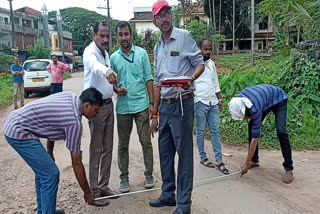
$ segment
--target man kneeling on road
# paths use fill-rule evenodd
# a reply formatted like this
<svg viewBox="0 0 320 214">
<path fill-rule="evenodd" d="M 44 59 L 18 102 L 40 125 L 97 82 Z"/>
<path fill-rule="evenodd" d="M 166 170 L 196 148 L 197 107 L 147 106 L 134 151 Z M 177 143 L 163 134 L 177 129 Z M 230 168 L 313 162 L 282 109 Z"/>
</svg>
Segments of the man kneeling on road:
<svg viewBox="0 0 320 214">
<path fill-rule="evenodd" d="M 258 140 L 260 136 L 260 130 L 262 122 L 271 110 L 275 116 L 277 136 L 280 142 L 282 153 L 284 159 L 283 166 L 285 170 L 285 174 L 283 178 L 283 183 L 291 183 L 293 180 L 293 174 L 292 172 L 293 168 L 292 153 L 288 135 L 286 128 L 287 106 L 287 102 L 288 96 L 281 88 L 267 84 L 262 84 L 246 88 L 233 98 L 231 100 L 229 104 L 229 110 L 232 116 L 232 118 L 236 120 L 251 119 L 248 125 L 249 143 L 249 149 L 246 161 L 241 168 L 241 175 L 247 174 L 249 168 L 257 167 L 259 166 L 258 145 Z"/>
<path fill-rule="evenodd" d="M 59 93 L 31 102 L 23 108 L 12 112 L 4 119 L 4 134 L 9 144 L 13 147 L 32 169 L 35 174 L 35 179 L 38 208 L 38 213 L 44 213 L 48 214 L 63 213 L 63 210 L 56 210 L 56 201 L 59 179 L 59 170 L 54 161 L 53 147 L 47 152 L 38 138 L 46 138 L 53 141 L 62 140 L 67 140 L 66 146 L 70 151 L 74 172 L 80 186 L 84 193 L 84 198 L 87 203 L 91 205 L 98 205 L 94 200 L 94 195 L 88 184 L 84 167 L 81 160 L 81 150 L 80 150 L 82 131 L 82 126 L 81 119 L 83 114 L 88 120 L 95 116 L 103 102 L 101 93 L 96 88 L 87 88 L 78 98 L 73 92 L 65 92 Z"/>
</svg>

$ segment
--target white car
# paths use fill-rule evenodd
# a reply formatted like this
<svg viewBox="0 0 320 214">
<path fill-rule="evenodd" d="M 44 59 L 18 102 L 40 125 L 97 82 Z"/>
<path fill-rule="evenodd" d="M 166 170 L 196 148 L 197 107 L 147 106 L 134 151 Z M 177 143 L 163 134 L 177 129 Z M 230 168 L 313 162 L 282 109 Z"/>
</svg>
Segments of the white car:
<svg viewBox="0 0 320 214">
<path fill-rule="evenodd" d="M 33 60 L 26 60 L 23 65 L 24 73 L 25 71 L 24 78 L 24 97 L 27 98 L 29 97 L 29 94 L 36 92 L 43 92 L 50 93 L 51 75 L 47 70 L 46 67 L 52 61 L 48 59 L 35 59 Z"/>
</svg>

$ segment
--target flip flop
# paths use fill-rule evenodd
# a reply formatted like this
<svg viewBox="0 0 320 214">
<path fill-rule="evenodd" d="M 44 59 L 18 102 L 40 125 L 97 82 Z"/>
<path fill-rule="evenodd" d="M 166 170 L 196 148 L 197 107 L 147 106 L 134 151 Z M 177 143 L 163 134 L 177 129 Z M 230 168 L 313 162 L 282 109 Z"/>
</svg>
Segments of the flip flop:
<svg viewBox="0 0 320 214">
<path fill-rule="evenodd" d="M 230 174 L 229 173 L 228 169 L 226 169 L 224 163 L 223 162 L 219 164 L 215 164 L 216 168 L 222 173 L 226 175 Z"/>
<path fill-rule="evenodd" d="M 202 160 L 201 159 L 200 163 L 205 166 L 211 168 L 215 168 L 215 165 L 211 162 L 207 159 L 209 158 L 206 158 Z"/>
</svg>

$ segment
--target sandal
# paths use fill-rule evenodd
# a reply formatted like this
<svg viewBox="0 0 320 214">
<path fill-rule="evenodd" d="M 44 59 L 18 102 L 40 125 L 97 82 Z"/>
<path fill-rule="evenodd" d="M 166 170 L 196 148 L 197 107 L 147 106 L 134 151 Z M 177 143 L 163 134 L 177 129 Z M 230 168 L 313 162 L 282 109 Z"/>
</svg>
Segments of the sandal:
<svg viewBox="0 0 320 214">
<path fill-rule="evenodd" d="M 200 163 L 205 166 L 210 168 L 214 168 L 215 166 L 213 163 L 208 160 L 208 158 L 206 158 L 202 160 L 201 159 Z"/>
<path fill-rule="evenodd" d="M 230 174 L 229 173 L 228 169 L 226 169 L 224 163 L 222 162 L 219 164 L 215 164 L 216 168 L 222 173 L 226 175 Z"/>
</svg>

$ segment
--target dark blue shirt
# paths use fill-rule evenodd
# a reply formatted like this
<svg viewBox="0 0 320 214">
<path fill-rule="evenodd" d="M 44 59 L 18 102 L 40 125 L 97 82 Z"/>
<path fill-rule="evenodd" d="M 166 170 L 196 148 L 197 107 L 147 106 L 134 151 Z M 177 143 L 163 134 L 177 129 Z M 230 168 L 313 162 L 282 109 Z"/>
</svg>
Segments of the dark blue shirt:
<svg viewBox="0 0 320 214">
<path fill-rule="evenodd" d="M 242 97 L 246 97 L 251 101 L 253 105 L 250 109 L 251 118 L 253 122 L 252 129 L 252 138 L 256 138 L 260 137 L 260 130 L 262 122 L 262 114 L 267 111 L 274 106 L 288 99 L 288 97 L 286 93 L 281 88 L 267 84 L 260 84 L 262 85 L 258 85 L 246 88 L 240 92 L 237 96 Z"/>
<path fill-rule="evenodd" d="M 24 82 L 23 77 L 23 75 L 13 75 L 13 82 L 17 83 L 21 83 Z M 22 66 L 20 65 L 12 64 L 10 68 L 11 71 L 19 71 L 19 73 L 22 69 Z"/>
</svg>

